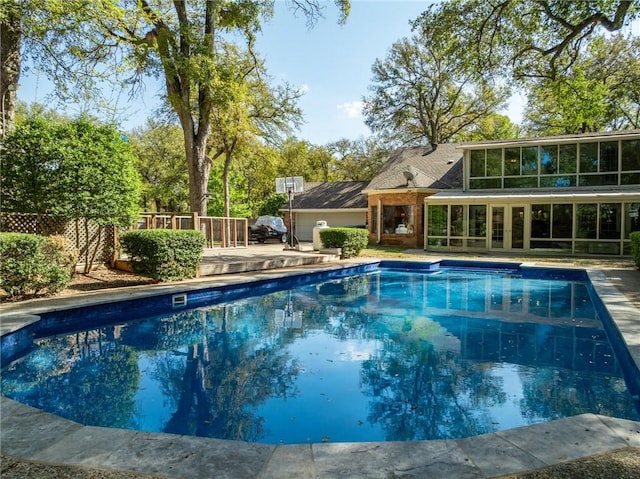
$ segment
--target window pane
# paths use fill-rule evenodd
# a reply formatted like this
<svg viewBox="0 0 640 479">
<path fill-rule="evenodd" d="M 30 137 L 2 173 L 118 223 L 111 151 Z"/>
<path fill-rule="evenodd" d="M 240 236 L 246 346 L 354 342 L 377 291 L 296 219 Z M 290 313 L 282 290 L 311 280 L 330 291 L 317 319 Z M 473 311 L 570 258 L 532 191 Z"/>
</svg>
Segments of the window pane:
<svg viewBox="0 0 640 479">
<path fill-rule="evenodd" d="M 466 230 L 465 225 L 465 212 L 466 206 L 460 205 L 451 205 L 450 216 L 451 236 L 466 236 L 465 232 Z"/>
<path fill-rule="evenodd" d="M 558 172 L 558 145 L 552 145 L 550 146 L 542 146 L 540 156 L 541 154 L 541 174 L 545 175 L 550 174 L 554 174 Z"/>
<path fill-rule="evenodd" d="M 600 239 L 620 239 L 621 235 L 621 204 L 600 204 Z"/>
<path fill-rule="evenodd" d="M 618 174 L 598 174 L 596 175 L 579 175 L 579 186 L 595 186 L 614 185 L 618 184 Z"/>
<path fill-rule="evenodd" d="M 371 209 L 371 232 L 377 234 L 378 232 L 378 207 L 376 206 L 372 206 Z"/>
<path fill-rule="evenodd" d="M 505 178 L 504 181 L 505 188 L 537 188 L 538 178 L 536 177 L 523 177 L 521 178 Z"/>
<path fill-rule="evenodd" d="M 485 150 L 470 150 L 470 177 L 485 177 Z"/>
<path fill-rule="evenodd" d="M 559 173 L 575 173 L 577 170 L 577 144 L 568 144 L 566 145 L 560 145 L 559 150 Z"/>
<path fill-rule="evenodd" d="M 573 208 L 572 204 L 555 204 L 553 207 L 553 221 L 552 238 L 572 238 L 573 234 Z"/>
<path fill-rule="evenodd" d="M 597 238 L 597 204 L 578 204 L 576 209 L 577 221 L 577 229 L 576 238 L 582 238 L 593 239 Z"/>
<path fill-rule="evenodd" d="M 447 230 L 448 205 L 428 205 L 428 236 L 447 236 Z"/>
<path fill-rule="evenodd" d="M 622 171 L 640 170 L 640 138 L 635 140 L 622 140 Z"/>
<path fill-rule="evenodd" d="M 600 143 L 600 171 L 618 171 L 618 141 L 612 142 L 604 142 Z"/>
<path fill-rule="evenodd" d="M 413 206 L 409 205 L 399 205 L 395 206 L 383 206 L 383 221 L 384 233 L 389 234 L 393 234 L 398 226 L 403 225 L 408 228 L 413 228 Z"/>
<path fill-rule="evenodd" d="M 570 187 L 576 185 L 576 175 L 568 175 L 566 176 L 544 176 L 540 177 L 540 187 Z"/>
<path fill-rule="evenodd" d="M 625 234 L 624 238 L 628 240 L 630 233 L 640 231 L 640 203 L 626 203 L 625 206 Z"/>
<path fill-rule="evenodd" d="M 469 237 L 484 237 L 486 234 L 486 205 L 469 205 Z"/>
<path fill-rule="evenodd" d="M 532 205 L 531 222 L 531 238 L 549 238 L 550 234 L 551 216 L 550 212 L 551 206 L 547 204 L 542 205 Z"/>
<path fill-rule="evenodd" d="M 598 143 L 581 143 L 580 146 L 580 172 L 598 172 L 597 167 Z"/>
<path fill-rule="evenodd" d="M 486 168 L 486 175 L 495 177 L 496 176 L 502 176 L 502 149 L 487 149 Z"/>
<path fill-rule="evenodd" d="M 625 173 L 621 174 L 621 185 L 629 185 L 640 184 L 640 173 Z"/>
<path fill-rule="evenodd" d="M 526 147 L 522 149 L 522 175 L 532 175 L 538 173 L 538 147 Z"/>
<path fill-rule="evenodd" d="M 499 178 L 492 178 L 488 179 L 470 179 L 470 189 L 502 189 L 502 180 Z"/>
<path fill-rule="evenodd" d="M 505 148 L 505 165 L 504 172 L 505 176 L 514 175 L 520 175 L 520 148 Z"/>
</svg>

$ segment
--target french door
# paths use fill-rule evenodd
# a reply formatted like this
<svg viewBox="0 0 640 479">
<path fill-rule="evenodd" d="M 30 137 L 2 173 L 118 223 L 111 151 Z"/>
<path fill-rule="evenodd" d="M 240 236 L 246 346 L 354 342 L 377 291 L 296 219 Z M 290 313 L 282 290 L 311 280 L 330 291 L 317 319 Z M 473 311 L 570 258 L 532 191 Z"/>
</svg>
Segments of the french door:
<svg viewBox="0 0 640 479">
<path fill-rule="evenodd" d="M 490 224 L 490 250 L 499 251 L 524 251 L 528 242 L 525 237 L 526 213 L 527 211 L 524 205 L 491 205 Z"/>
</svg>

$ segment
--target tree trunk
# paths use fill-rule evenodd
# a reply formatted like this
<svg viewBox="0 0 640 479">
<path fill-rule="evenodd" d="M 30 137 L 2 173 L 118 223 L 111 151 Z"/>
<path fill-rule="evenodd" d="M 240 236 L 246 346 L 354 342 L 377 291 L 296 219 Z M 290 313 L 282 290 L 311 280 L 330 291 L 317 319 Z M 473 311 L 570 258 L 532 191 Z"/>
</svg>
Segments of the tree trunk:
<svg viewBox="0 0 640 479">
<path fill-rule="evenodd" d="M 16 95 L 20 73 L 21 59 L 20 50 L 21 40 L 20 17 L 20 8 L 17 3 L 10 2 L 3 8 L 5 15 L 0 25 L 0 128 L 0 139 L 4 137 L 8 131 L 10 131 L 13 125 L 15 117 Z"/>
<path fill-rule="evenodd" d="M 192 134 L 191 131 L 183 127 L 185 138 L 185 151 L 188 163 L 189 179 L 189 201 L 191 212 L 196 212 L 201 216 L 207 216 L 207 190 L 211 167 L 211 164 L 206 154 L 206 141 L 209 135 L 201 135 L 204 139 L 204 141 L 197 135 Z"/>
</svg>

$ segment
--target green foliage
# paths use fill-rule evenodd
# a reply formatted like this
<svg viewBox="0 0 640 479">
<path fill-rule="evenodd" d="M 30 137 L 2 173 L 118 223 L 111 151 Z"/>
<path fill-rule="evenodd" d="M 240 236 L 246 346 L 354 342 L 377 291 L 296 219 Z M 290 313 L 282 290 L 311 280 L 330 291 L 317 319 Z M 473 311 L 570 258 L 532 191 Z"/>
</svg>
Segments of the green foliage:
<svg viewBox="0 0 640 479">
<path fill-rule="evenodd" d="M 634 232 L 630 234 L 631 246 L 632 257 L 636 266 L 640 269 L 640 232 Z"/>
<path fill-rule="evenodd" d="M 266 200 L 262 204 L 258 209 L 257 216 L 267 215 L 272 216 L 279 216 L 280 214 L 279 210 L 288 200 L 288 194 L 282 194 L 274 193 Z"/>
<path fill-rule="evenodd" d="M 139 128 L 133 131 L 129 137 L 137 158 L 136 167 L 142 179 L 142 206 L 147 211 L 189 212 L 189 198 L 188 173 L 185 167 L 184 148 L 184 138 L 181 130 L 178 126 L 163 124 L 155 120 L 148 120 L 144 128 Z"/>
<path fill-rule="evenodd" d="M 197 231 L 189 230 L 155 230 L 138 230 L 125 232 L 120 238 L 120 242 L 124 250 L 129 254 L 134 271 L 160 280 L 178 280 L 196 276 L 197 268 L 203 257 L 206 240 L 203 234 Z"/>
<path fill-rule="evenodd" d="M 426 12 L 423 18 L 424 24 L 411 39 L 405 38 L 393 44 L 384 60 L 377 59 L 372 68 L 373 77 L 370 96 L 366 97 L 363 113 L 367 126 L 388 141 L 405 145 L 446 143 L 468 130 L 485 117 L 493 114 L 503 108 L 509 95 L 509 88 L 493 84 L 486 73 L 474 70 L 472 60 L 468 58 L 455 29 L 440 29 L 441 16 Z"/>
<path fill-rule="evenodd" d="M 29 234 L 17 233 L 0 233 L 0 287 L 11 297 L 20 297 L 28 295 L 49 294 L 55 294 L 64 288 L 71 279 L 77 256 L 77 251 L 73 251 L 64 237 L 58 236 L 47 237 Z"/>
<path fill-rule="evenodd" d="M 139 177 L 135 169 L 135 159 L 131 147 L 114 127 L 98 125 L 84 119 L 61 122 L 52 122 L 39 117 L 33 117 L 20 124 L 3 141 L 3 160 L 0 165 L 0 172 L 3 179 L 3 209 L 8 212 L 35 213 L 48 213 L 72 219 L 83 218 L 102 225 L 112 224 L 120 226 L 128 226 L 137 218 L 140 187 Z"/>
<path fill-rule="evenodd" d="M 342 258 L 348 258 L 358 256 L 362 250 L 368 246 L 368 230 L 359 228 L 327 228 L 320 230 L 320 238 L 325 248 L 342 248 Z"/>
</svg>

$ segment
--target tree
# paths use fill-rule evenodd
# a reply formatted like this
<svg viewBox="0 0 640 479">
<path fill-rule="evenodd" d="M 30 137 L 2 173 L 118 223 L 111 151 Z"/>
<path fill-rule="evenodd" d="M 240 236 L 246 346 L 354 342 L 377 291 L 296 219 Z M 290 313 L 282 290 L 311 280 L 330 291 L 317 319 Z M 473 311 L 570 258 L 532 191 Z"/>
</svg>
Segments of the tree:
<svg viewBox="0 0 640 479">
<path fill-rule="evenodd" d="M 20 50 L 21 46 L 20 11 L 18 4 L 7 0 L 0 5 L 0 115 L 0 140 L 10 130 L 14 123 L 16 100 L 16 92 L 20 74 L 21 62 Z"/>
<path fill-rule="evenodd" d="M 484 118 L 475 124 L 473 128 L 456 137 L 456 142 L 475 142 L 482 141 L 501 140 L 517 138 L 522 136 L 520 127 L 512 122 L 508 116 L 500 114 L 492 114 Z"/>
<path fill-rule="evenodd" d="M 466 48 L 475 52 L 476 67 L 480 72 L 502 67 L 508 68 L 517 78 L 530 77 L 548 77 L 552 79 L 571 65 L 580 55 L 583 47 L 592 35 L 605 29 L 610 32 L 618 31 L 629 25 L 640 13 L 640 0 L 567 1 L 563 0 L 455 0 L 448 2 L 443 2 L 429 10 L 415 22 L 416 27 L 431 25 L 430 14 L 436 9 L 439 13 L 442 28 L 450 28 L 453 23 Z"/>
<path fill-rule="evenodd" d="M 56 123 L 35 117 L 17 126 L 3 141 L 3 160 L 0 164 L 0 171 L 3 182 L 3 210 L 7 212 L 50 214 L 74 220 L 78 230 L 80 220 L 84 223 L 86 237 L 88 238 L 88 222 L 92 221 L 98 224 L 100 229 L 105 225 L 130 226 L 138 216 L 140 185 L 131 146 L 113 126 L 98 125 L 86 119 Z M 97 249 L 97 243 L 92 253 L 85 251 L 85 273 L 90 271 Z"/>
<path fill-rule="evenodd" d="M 127 80 L 135 86 L 148 74 L 159 76 L 165 80 L 166 96 L 182 127 L 189 178 L 190 209 L 201 214 L 206 214 L 206 194 L 211 165 L 206 149 L 211 130 L 212 112 L 214 108 L 224 108 L 228 103 L 228 87 L 234 76 L 218 61 L 219 43 L 225 33 L 238 32 L 244 34 L 251 50 L 254 32 L 260 30 L 260 22 L 271 15 L 274 0 L 243 0 L 239 2 L 222 0 L 209 0 L 197 2 L 176 1 L 171 4 L 160 0 L 107 0 L 99 3 L 85 2 L 80 6 L 74 1 L 55 3 L 58 9 L 30 10 L 31 1 L 21 12 L 21 20 L 37 17 L 38 22 L 26 22 L 48 26 L 39 31 L 38 43 L 44 47 L 39 51 L 52 61 L 52 71 L 86 71 L 90 66 L 94 72 L 114 73 L 121 71 L 131 75 Z M 321 15 L 322 7 L 318 0 L 294 0 L 290 3 L 295 11 L 302 11 L 311 23 Z M 341 21 L 345 21 L 349 8 L 349 0 L 334 0 L 342 12 Z M 91 82 L 91 77 L 80 76 L 81 82 Z"/>
<path fill-rule="evenodd" d="M 351 140 L 344 138 L 330 144 L 326 146 L 334 158 L 335 166 L 335 179 L 341 181 L 362 181 L 369 180 L 376 176 L 382 166 L 389 156 L 390 152 L 389 148 L 385 147 L 380 139 L 375 137 L 366 138 L 362 137 L 356 140 Z"/>
<path fill-rule="evenodd" d="M 212 134 L 209 139 L 212 160 L 223 156 L 222 183 L 224 206 L 223 216 L 230 216 L 231 207 L 230 202 L 229 179 L 231 164 L 237 152 L 251 144 L 254 138 L 261 138 L 264 142 L 275 143 L 282 135 L 292 132 L 292 125 L 299 126 L 302 118 L 302 112 L 295 104 L 303 93 L 287 84 L 271 87 L 263 77 L 264 71 L 263 63 L 257 61 L 255 55 L 242 55 L 233 46 L 228 45 L 226 58 L 230 71 L 235 71 L 235 80 L 232 86 L 233 90 L 229 93 L 231 99 L 224 109 L 213 108 Z"/>
<path fill-rule="evenodd" d="M 617 130 L 640 127 L 640 38 L 627 38 L 620 35 L 608 39 L 601 37 L 593 38 L 588 48 L 563 75 L 558 75 L 555 79 L 541 78 L 529 83 L 528 101 L 524 116 L 525 126 L 529 134 L 539 135 L 570 134 L 606 130 Z"/>
<path fill-rule="evenodd" d="M 415 145 L 426 141 L 433 145 L 447 142 L 471 127 L 483 118 L 496 112 L 504 105 L 508 94 L 507 89 L 495 86 L 486 77 L 475 72 L 470 66 L 454 31 L 437 29 L 438 15 L 432 15 L 430 20 L 435 28 L 424 27 L 419 35 L 403 39 L 393 44 L 385 60 L 377 60 L 373 66 L 373 83 L 370 87 L 371 95 L 365 98 L 364 116 L 365 122 L 374 133 L 378 133 L 388 141 L 405 145 Z"/>
<path fill-rule="evenodd" d="M 181 212 L 188 211 L 188 175 L 184 168 L 184 148 L 182 130 L 176 125 L 163 124 L 155 120 L 150 119 L 144 128 L 137 128 L 129 136 L 137 158 L 137 169 L 142 179 L 142 204 L 145 209 L 153 211 L 162 211 Z"/>
</svg>

